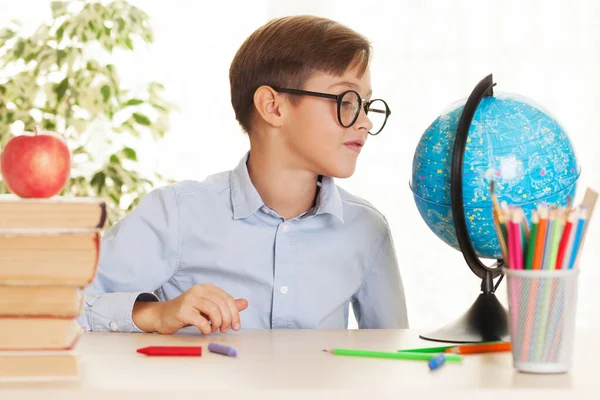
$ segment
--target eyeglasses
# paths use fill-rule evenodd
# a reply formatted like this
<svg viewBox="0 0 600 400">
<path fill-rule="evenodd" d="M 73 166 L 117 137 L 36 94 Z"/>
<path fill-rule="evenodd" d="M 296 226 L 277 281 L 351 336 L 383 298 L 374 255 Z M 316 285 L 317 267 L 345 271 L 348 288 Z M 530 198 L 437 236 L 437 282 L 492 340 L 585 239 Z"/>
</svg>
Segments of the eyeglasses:
<svg viewBox="0 0 600 400">
<path fill-rule="evenodd" d="M 338 121 L 342 127 L 348 128 L 355 124 L 359 116 L 362 107 L 364 111 L 373 125 L 372 129 L 369 132 L 370 135 L 378 135 L 384 127 L 391 112 L 386 102 L 381 99 L 377 99 L 368 101 L 360 97 L 359 93 L 353 90 L 346 91 L 338 95 L 316 92 L 302 90 L 273 87 L 274 91 L 298 95 L 305 95 L 336 100 L 337 104 L 337 113 Z"/>
</svg>

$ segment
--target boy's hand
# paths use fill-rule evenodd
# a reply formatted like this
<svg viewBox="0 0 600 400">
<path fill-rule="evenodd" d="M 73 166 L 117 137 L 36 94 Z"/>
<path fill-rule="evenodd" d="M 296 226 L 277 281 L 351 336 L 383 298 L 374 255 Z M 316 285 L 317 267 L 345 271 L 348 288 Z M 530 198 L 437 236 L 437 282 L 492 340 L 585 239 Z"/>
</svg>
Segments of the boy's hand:
<svg viewBox="0 0 600 400">
<path fill-rule="evenodd" d="M 248 302 L 244 299 L 236 299 L 221 289 L 209 283 L 194 286 L 179 296 L 167 302 L 136 302 L 133 307 L 132 318 L 135 324 L 142 330 L 146 332 L 158 332 L 164 334 L 171 334 L 186 326 L 196 326 L 205 336 L 220 329 L 224 334 L 230 326 L 235 330 L 240 330 L 240 321 L 239 312 L 245 310 L 248 306 Z"/>
</svg>

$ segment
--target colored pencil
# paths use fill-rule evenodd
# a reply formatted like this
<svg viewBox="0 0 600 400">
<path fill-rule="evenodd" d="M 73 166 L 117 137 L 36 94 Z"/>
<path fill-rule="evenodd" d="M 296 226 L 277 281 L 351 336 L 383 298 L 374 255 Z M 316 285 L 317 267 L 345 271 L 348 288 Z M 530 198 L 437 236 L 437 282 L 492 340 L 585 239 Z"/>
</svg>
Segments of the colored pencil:
<svg viewBox="0 0 600 400">
<path fill-rule="evenodd" d="M 573 269 L 574 267 L 577 256 L 581 249 L 581 244 L 584 227 L 586 223 L 587 217 L 587 209 L 583 207 L 580 213 L 575 236 L 573 243 L 573 247 L 571 257 L 568 266 L 569 269 Z"/>
<path fill-rule="evenodd" d="M 406 349 L 398 350 L 398 352 L 408 352 L 429 353 L 436 353 L 445 352 L 452 349 L 462 346 L 467 347 L 474 347 L 476 348 L 483 345 L 494 345 L 498 344 L 509 343 L 502 341 L 492 341 L 490 342 L 485 342 L 469 344 L 457 344 L 445 346 L 437 347 L 430 347 L 422 348 Z"/>
<path fill-rule="evenodd" d="M 534 259 L 536 244 L 539 219 L 536 209 L 532 213 L 532 224 L 530 238 L 529 242 L 527 246 L 527 260 L 525 268 L 529 270 L 532 269 Z"/>
<path fill-rule="evenodd" d="M 503 201 L 501 204 L 501 215 L 502 215 L 507 226 L 507 231 L 508 229 L 508 222 L 510 221 L 511 217 L 511 211 L 506 201 Z"/>
<path fill-rule="evenodd" d="M 516 250 L 516 238 L 514 229 L 514 225 L 511 219 L 510 221 L 509 219 L 507 229 L 508 227 L 508 245 L 509 267 L 511 269 L 517 269 Z"/>
<path fill-rule="evenodd" d="M 523 251 L 522 228 L 521 221 L 522 217 L 519 212 L 515 212 L 512 219 L 511 223 L 514 237 L 513 242 L 515 253 L 514 257 L 513 257 L 515 264 L 514 268 L 519 269 L 523 269 Z"/>
<path fill-rule="evenodd" d="M 536 270 L 541 269 L 545 244 L 546 233 L 547 229 L 548 221 L 548 210 L 546 206 L 538 206 L 538 211 L 539 221 L 537 230 L 536 235 L 536 243 L 533 264 L 532 269 Z"/>
<path fill-rule="evenodd" d="M 522 249 L 523 255 L 524 257 L 527 253 L 527 247 L 529 243 L 530 237 L 530 229 L 528 223 L 527 218 L 522 208 L 520 207 L 517 209 L 521 216 L 521 229 Z"/>
<path fill-rule="evenodd" d="M 571 215 L 573 219 L 573 223 L 569 235 L 562 264 L 560 269 L 569 269 L 569 263 L 571 259 L 571 255 L 573 254 L 573 244 L 576 232 L 577 222 L 579 219 L 580 208 L 578 207 L 570 212 L 570 217 Z"/>
<path fill-rule="evenodd" d="M 547 230 L 546 231 L 545 244 L 542 261 L 541 269 L 544 270 L 548 269 L 549 263 L 550 254 L 552 250 L 552 236 L 554 231 L 554 227 L 556 222 L 556 212 L 554 208 L 551 208 L 549 214 Z"/>
<path fill-rule="evenodd" d="M 495 231 L 502 255 L 505 264 L 508 263 L 508 252 L 507 245 L 506 228 L 503 223 L 501 219 L 502 218 L 501 214 L 501 210 L 499 208 L 493 207 L 492 213 Z"/>
<path fill-rule="evenodd" d="M 336 348 L 332 349 L 325 349 L 322 351 L 337 355 L 350 356 L 367 357 L 382 358 L 408 360 L 420 360 L 427 361 L 437 356 L 436 353 L 401 352 L 389 352 L 365 350 L 345 349 Z M 450 354 L 446 356 L 446 361 L 458 362 L 462 361 L 462 356 Z"/>
<path fill-rule="evenodd" d="M 463 354 L 463 355 L 470 354 L 478 354 L 494 352 L 502 352 L 511 350 L 511 342 L 497 342 L 499 343 L 480 344 L 457 346 L 444 351 L 448 353 Z"/>
<path fill-rule="evenodd" d="M 550 249 L 547 267 L 550 270 L 554 270 L 556 266 L 557 257 L 561 236 L 563 230 L 564 222 L 564 215 L 565 211 L 562 207 L 555 210 L 555 218 L 552 232 L 549 233 L 550 237 Z"/>
<path fill-rule="evenodd" d="M 577 216 L 577 214 L 573 212 L 569 212 L 568 219 L 564 229 L 562 235 L 557 256 L 556 265 L 556 269 L 564 269 L 564 262 L 565 256 L 569 242 L 571 242 L 571 246 L 573 241 L 570 241 L 571 236 L 572 227 L 575 220 Z"/>
<path fill-rule="evenodd" d="M 447 346 L 435 347 L 420 348 L 410 349 L 406 349 L 398 350 L 398 352 L 425 353 L 437 353 L 444 352 L 449 349 L 450 349 L 457 346 L 455 345 L 451 345 Z"/>
</svg>

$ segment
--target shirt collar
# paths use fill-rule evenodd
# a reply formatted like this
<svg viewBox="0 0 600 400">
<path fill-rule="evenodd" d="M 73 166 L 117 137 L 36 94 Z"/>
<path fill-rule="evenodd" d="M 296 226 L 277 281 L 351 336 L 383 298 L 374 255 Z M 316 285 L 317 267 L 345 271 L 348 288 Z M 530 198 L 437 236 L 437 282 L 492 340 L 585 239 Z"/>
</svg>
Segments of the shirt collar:
<svg viewBox="0 0 600 400">
<path fill-rule="evenodd" d="M 232 171 L 230 179 L 231 193 L 231 197 L 234 219 L 241 219 L 246 218 L 252 215 L 265 204 L 250 179 L 247 167 L 247 161 L 250 153 L 248 151 L 240 161 L 236 168 Z M 332 214 L 343 223 L 343 205 L 339 191 L 332 177 L 324 176 L 321 183 L 321 187 L 318 195 L 315 215 L 324 214 Z"/>
<path fill-rule="evenodd" d="M 230 179 L 231 193 L 231 197 L 234 219 L 239 219 L 246 218 L 255 213 L 258 209 L 264 205 L 263 201 L 250 179 L 247 167 L 247 163 L 249 151 L 240 161 L 236 168 L 232 171 Z"/>
</svg>

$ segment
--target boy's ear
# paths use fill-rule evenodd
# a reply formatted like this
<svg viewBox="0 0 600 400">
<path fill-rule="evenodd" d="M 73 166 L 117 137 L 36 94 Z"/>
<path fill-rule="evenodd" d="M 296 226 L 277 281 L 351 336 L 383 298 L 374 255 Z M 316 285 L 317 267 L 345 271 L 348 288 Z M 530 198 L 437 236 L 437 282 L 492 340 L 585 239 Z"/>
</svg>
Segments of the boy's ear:
<svg viewBox="0 0 600 400">
<path fill-rule="evenodd" d="M 283 97 L 277 92 L 269 86 L 261 86 L 255 91 L 253 100 L 257 112 L 260 117 L 269 124 L 275 127 L 281 127 L 283 124 L 282 109 Z"/>
</svg>

